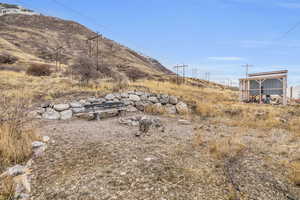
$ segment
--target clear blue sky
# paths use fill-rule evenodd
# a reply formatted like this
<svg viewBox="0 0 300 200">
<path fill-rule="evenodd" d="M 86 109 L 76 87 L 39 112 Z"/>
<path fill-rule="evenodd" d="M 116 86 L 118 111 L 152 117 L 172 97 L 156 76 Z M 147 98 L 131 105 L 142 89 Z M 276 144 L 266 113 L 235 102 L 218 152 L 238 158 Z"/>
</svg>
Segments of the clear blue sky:
<svg viewBox="0 0 300 200">
<path fill-rule="evenodd" d="M 255 65 L 250 70 L 250 72 L 285 69 L 290 70 L 289 85 L 300 85 L 300 25 L 282 38 L 283 34 L 300 21 L 300 0 L 85 0 L 6 0 L 5 3 L 16 3 L 35 10 L 44 14 L 77 21 L 96 31 L 102 32 L 105 36 L 152 57 L 156 58 L 171 70 L 174 65 L 184 63 L 190 65 L 189 74 L 203 78 L 206 71 L 210 73 L 211 80 L 224 81 L 229 79 L 235 81 L 245 74 L 245 69 L 240 66 L 247 63 Z M 68 10 L 60 4 L 66 5 L 70 8 Z M 75 10 L 84 14 L 78 14 Z"/>
</svg>

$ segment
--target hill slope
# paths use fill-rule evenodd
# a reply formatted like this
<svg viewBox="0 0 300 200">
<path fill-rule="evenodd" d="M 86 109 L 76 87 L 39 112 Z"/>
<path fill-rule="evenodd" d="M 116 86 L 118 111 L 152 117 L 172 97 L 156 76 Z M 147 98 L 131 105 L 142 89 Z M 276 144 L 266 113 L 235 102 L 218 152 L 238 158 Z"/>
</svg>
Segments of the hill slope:
<svg viewBox="0 0 300 200">
<path fill-rule="evenodd" d="M 50 63 L 54 64 L 56 59 L 56 48 L 63 47 L 59 60 L 66 65 L 71 64 L 75 58 L 81 55 L 88 55 L 88 50 L 87 39 L 97 34 L 82 25 L 75 22 L 47 16 L 39 15 L 30 16 L 26 15 L 5 15 L 0 17 L 0 54 L 7 53 L 18 58 L 18 63 L 26 64 L 36 62 Z M 99 57 L 99 63 L 108 66 L 115 73 L 124 74 L 130 78 L 159 77 L 165 74 L 171 74 L 172 72 L 163 66 L 156 60 L 142 55 L 132 50 L 109 39 L 102 37 L 99 41 L 100 56 Z M 96 42 L 92 42 L 92 54 L 96 60 Z"/>
</svg>

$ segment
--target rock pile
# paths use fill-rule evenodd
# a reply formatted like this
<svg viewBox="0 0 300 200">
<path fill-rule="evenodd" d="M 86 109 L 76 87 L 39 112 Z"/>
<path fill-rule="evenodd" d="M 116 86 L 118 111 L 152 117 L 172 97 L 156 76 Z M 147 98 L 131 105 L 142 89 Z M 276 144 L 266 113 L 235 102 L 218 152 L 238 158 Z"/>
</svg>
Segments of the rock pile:
<svg viewBox="0 0 300 200">
<path fill-rule="evenodd" d="M 7 171 L 6 171 L 0 175 L 0 182 L 2 181 L 1 180 L 7 177 L 11 177 L 13 181 L 15 186 L 14 199 L 25 200 L 29 200 L 30 198 L 31 187 L 30 180 L 30 169 L 32 165 L 33 161 L 33 159 L 42 156 L 47 147 L 47 145 L 48 144 L 44 143 L 49 141 L 49 137 L 45 136 L 43 138 L 43 142 L 39 141 L 35 141 L 32 143 L 33 157 L 33 158 L 28 161 L 24 166 L 20 165 L 16 165 L 12 167 L 7 169 Z"/>
<path fill-rule="evenodd" d="M 183 102 L 178 100 L 178 98 L 174 96 L 170 96 L 166 94 L 156 94 L 138 91 L 130 91 L 126 92 L 108 94 L 105 96 L 100 98 L 92 97 L 84 100 L 74 101 L 69 103 L 59 104 L 54 105 L 49 103 L 42 104 L 39 109 L 30 113 L 31 116 L 35 118 L 40 118 L 52 120 L 66 120 L 70 119 L 74 116 L 85 119 L 90 120 L 115 116 L 119 114 L 122 109 L 128 112 L 146 111 L 145 110 L 146 107 L 152 105 L 159 107 L 165 108 L 166 112 L 172 114 L 181 113 L 179 114 L 188 112 L 188 106 Z M 120 107 L 111 109 L 109 109 L 101 107 L 97 107 L 97 105 L 102 104 L 112 104 L 114 103 L 119 103 Z"/>
</svg>

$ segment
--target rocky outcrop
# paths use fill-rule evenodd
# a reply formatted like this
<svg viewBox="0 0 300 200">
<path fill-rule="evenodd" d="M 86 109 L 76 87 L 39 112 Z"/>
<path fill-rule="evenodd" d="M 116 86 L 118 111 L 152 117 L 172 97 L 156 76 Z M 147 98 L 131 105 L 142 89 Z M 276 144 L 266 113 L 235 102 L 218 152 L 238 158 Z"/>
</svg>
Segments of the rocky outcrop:
<svg viewBox="0 0 300 200">
<path fill-rule="evenodd" d="M 115 93 L 108 94 L 102 97 L 92 97 L 75 101 L 70 102 L 70 103 L 52 104 L 48 102 L 41 105 L 36 111 L 30 112 L 30 116 L 32 116 L 35 118 L 41 118 L 51 120 L 68 120 L 75 117 L 88 120 L 103 119 L 111 117 L 117 116 L 123 112 L 123 111 L 128 112 L 144 112 L 147 106 L 152 106 L 160 108 L 164 108 L 165 111 L 170 114 L 184 114 L 189 112 L 188 106 L 183 102 L 178 100 L 178 98 L 174 96 L 170 96 L 166 94 L 157 94 L 139 91 L 127 91 L 129 92 Z"/>
</svg>

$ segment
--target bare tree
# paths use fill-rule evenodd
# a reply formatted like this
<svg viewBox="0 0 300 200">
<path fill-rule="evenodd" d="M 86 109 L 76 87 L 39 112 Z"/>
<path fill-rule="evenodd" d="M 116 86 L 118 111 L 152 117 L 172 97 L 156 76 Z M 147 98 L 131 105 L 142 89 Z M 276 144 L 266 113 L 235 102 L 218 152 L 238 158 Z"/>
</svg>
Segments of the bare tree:
<svg viewBox="0 0 300 200">
<path fill-rule="evenodd" d="M 75 75 L 79 77 L 81 82 L 83 82 L 87 83 L 92 79 L 94 79 L 98 77 L 99 75 L 97 68 L 96 62 L 92 59 L 86 56 L 80 56 L 75 60 L 74 64 L 70 66 L 71 70 L 73 75 Z"/>
</svg>

